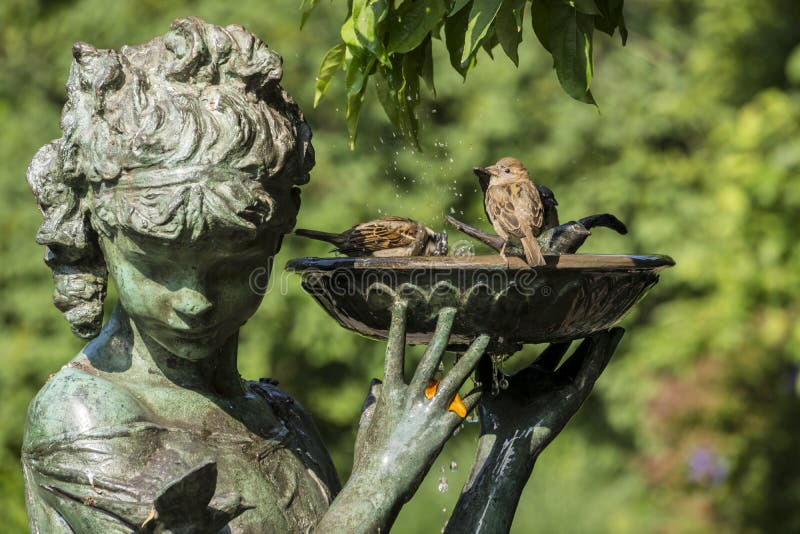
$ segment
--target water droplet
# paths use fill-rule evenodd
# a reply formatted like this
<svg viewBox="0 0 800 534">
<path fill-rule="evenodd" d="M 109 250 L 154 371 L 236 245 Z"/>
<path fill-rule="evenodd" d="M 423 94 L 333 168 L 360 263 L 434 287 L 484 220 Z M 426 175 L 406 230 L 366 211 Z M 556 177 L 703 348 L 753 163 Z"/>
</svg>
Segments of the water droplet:
<svg viewBox="0 0 800 534">
<path fill-rule="evenodd" d="M 441 493 L 446 493 L 449 489 L 449 485 L 447 480 L 446 477 L 442 477 L 439 479 L 438 486 L 438 491 Z"/>
<path fill-rule="evenodd" d="M 457 472 L 458 470 L 458 466 L 457 462 L 453 461 L 451 461 L 450 464 L 450 471 L 453 472 Z"/>
</svg>

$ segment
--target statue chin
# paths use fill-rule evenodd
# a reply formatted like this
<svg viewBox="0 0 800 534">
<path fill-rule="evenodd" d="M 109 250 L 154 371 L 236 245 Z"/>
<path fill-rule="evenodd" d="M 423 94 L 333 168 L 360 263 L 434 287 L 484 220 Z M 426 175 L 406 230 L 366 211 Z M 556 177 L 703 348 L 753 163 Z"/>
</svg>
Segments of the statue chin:
<svg viewBox="0 0 800 534">
<path fill-rule="evenodd" d="M 137 320 L 136 316 L 132 318 L 146 344 L 151 345 L 151 350 L 156 349 L 155 345 L 163 349 L 173 356 L 190 361 L 200 361 L 208 358 L 219 352 L 220 348 L 238 331 L 238 327 L 232 330 L 228 325 L 215 325 L 202 328 L 184 329 L 176 328 L 166 325 L 154 325 L 148 322 Z"/>
</svg>

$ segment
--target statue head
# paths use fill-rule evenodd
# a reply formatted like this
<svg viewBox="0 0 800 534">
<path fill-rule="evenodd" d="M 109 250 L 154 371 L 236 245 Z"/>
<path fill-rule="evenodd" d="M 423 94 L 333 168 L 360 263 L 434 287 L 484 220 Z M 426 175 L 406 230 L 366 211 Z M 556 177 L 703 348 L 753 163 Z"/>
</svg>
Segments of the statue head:
<svg viewBox="0 0 800 534">
<path fill-rule="evenodd" d="M 54 301 L 79 337 L 92 338 L 100 332 L 108 271 L 114 277 L 122 305 L 137 325 L 168 349 L 197 346 L 210 347 L 231 334 L 254 312 L 261 298 L 255 292 L 245 295 L 249 269 L 266 266 L 279 248 L 282 236 L 293 227 L 299 205 L 299 190 L 314 163 L 311 133 L 298 107 L 279 85 L 282 75 L 282 58 L 241 26 L 218 27 L 194 18 L 175 20 L 170 32 L 143 45 L 105 51 L 77 42 L 67 87 L 68 99 L 61 118 L 62 137 L 39 149 L 26 174 L 45 219 L 35 239 L 46 247 L 45 260 L 54 272 Z"/>
</svg>

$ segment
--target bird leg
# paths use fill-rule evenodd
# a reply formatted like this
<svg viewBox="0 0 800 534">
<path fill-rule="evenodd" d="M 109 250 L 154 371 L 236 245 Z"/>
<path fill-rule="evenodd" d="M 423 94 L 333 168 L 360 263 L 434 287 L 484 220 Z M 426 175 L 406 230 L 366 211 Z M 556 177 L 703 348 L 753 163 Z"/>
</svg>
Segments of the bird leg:
<svg viewBox="0 0 800 534">
<path fill-rule="evenodd" d="M 502 259 L 506 264 L 507 269 L 510 265 L 507 257 L 505 254 L 505 251 L 508 244 L 508 240 L 504 240 L 503 245 L 500 250 L 499 253 Z"/>
</svg>

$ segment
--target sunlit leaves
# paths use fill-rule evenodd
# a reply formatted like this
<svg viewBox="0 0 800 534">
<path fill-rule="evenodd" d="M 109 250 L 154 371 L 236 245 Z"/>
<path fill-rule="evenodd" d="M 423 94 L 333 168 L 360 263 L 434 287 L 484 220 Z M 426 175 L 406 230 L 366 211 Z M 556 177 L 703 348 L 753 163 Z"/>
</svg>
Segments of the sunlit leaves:
<svg viewBox="0 0 800 534">
<path fill-rule="evenodd" d="M 483 50 L 493 59 L 493 52 L 498 44 L 515 65 L 519 65 L 519 46 L 522 41 L 522 26 L 526 4 L 530 3 L 532 25 L 539 41 L 552 54 L 557 77 L 565 92 L 577 100 L 594 104 L 590 88 L 593 75 L 593 33 L 595 28 L 612 35 L 618 27 L 624 44 L 627 36 L 622 13 L 622 0 L 352 0 L 340 32 L 342 43 L 330 49 L 323 59 L 317 79 L 315 98 L 315 106 L 329 88 L 332 78 L 338 70 L 345 70 L 346 118 L 351 147 L 355 141 L 359 114 L 371 77 L 377 73 L 374 80 L 382 106 L 394 126 L 417 146 L 418 122 L 415 109 L 419 101 L 419 78 L 423 79 L 430 90 L 435 93 L 432 45 L 432 39 L 444 40 L 452 67 L 464 77 L 476 66 L 478 51 Z M 315 5 L 315 1 L 305 0 L 302 5 L 304 21 Z"/>
<path fill-rule="evenodd" d="M 548 22 L 548 38 L 556 72 L 560 83 L 566 92 L 575 99 L 590 103 L 595 103 L 590 91 L 593 73 L 592 56 L 592 36 L 594 28 L 592 16 L 578 11 L 575 7 L 555 3 L 551 6 L 551 10 Z"/>
<path fill-rule="evenodd" d="M 534 0 L 532 12 L 532 23 L 534 31 L 542 44 L 552 55 L 557 76 L 562 88 L 573 98 L 588 103 L 595 103 L 590 88 L 593 75 L 593 36 L 595 16 L 581 11 L 575 5 L 559 0 Z M 587 11 L 595 11 L 587 2 L 582 2 L 582 10 Z M 591 5 L 596 5 L 592 0 Z"/>
<path fill-rule="evenodd" d="M 314 107 L 316 108 L 320 100 L 325 94 L 329 88 L 332 78 L 335 73 L 343 68 L 345 61 L 345 56 L 346 44 L 340 43 L 331 48 L 325 55 L 319 70 L 315 85 Z"/>
<path fill-rule="evenodd" d="M 595 18 L 594 24 L 596 29 L 613 36 L 615 29 L 619 28 L 622 44 L 626 45 L 628 33 L 625 23 L 623 12 L 623 0 L 596 0 L 596 4 L 600 12 Z"/>
<path fill-rule="evenodd" d="M 473 54 L 486 36 L 493 22 L 502 3 L 502 0 L 474 0 L 470 9 L 461 60 L 462 64 Z"/>
<path fill-rule="evenodd" d="M 306 22 L 308 18 L 314 10 L 318 4 L 318 0 L 303 0 L 301 6 L 301 13 L 302 11 L 300 27 L 302 29 Z"/>
<path fill-rule="evenodd" d="M 436 0 L 429 2 L 418 1 L 414 2 L 404 2 L 392 16 L 391 25 L 389 29 L 388 49 L 396 53 L 407 53 L 417 48 L 441 21 L 447 12 L 444 0 Z"/>
<path fill-rule="evenodd" d="M 522 40 L 522 27 L 526 0 L 516 0 L 512 1 L 504 1 L 499 10 L 495 22 L 495 32 L 498 40 L 503 50 L 509 58 L 513 61 L 515 65 L 519 65 L 518 50 L 519 45 Z"/>
<path fill-rule="evenodd" d="M 464 77 L 475 64 L 475 55 L 470 56 L 466 61 L 462 61 L 463 52 L 465 44 L 466 32 L 469 20 L 470 9 L 461 9 L 454 15 L 446 20 L 444 25 L 446 46 L 449 53 L 451 66 Z"/>
</svg>

